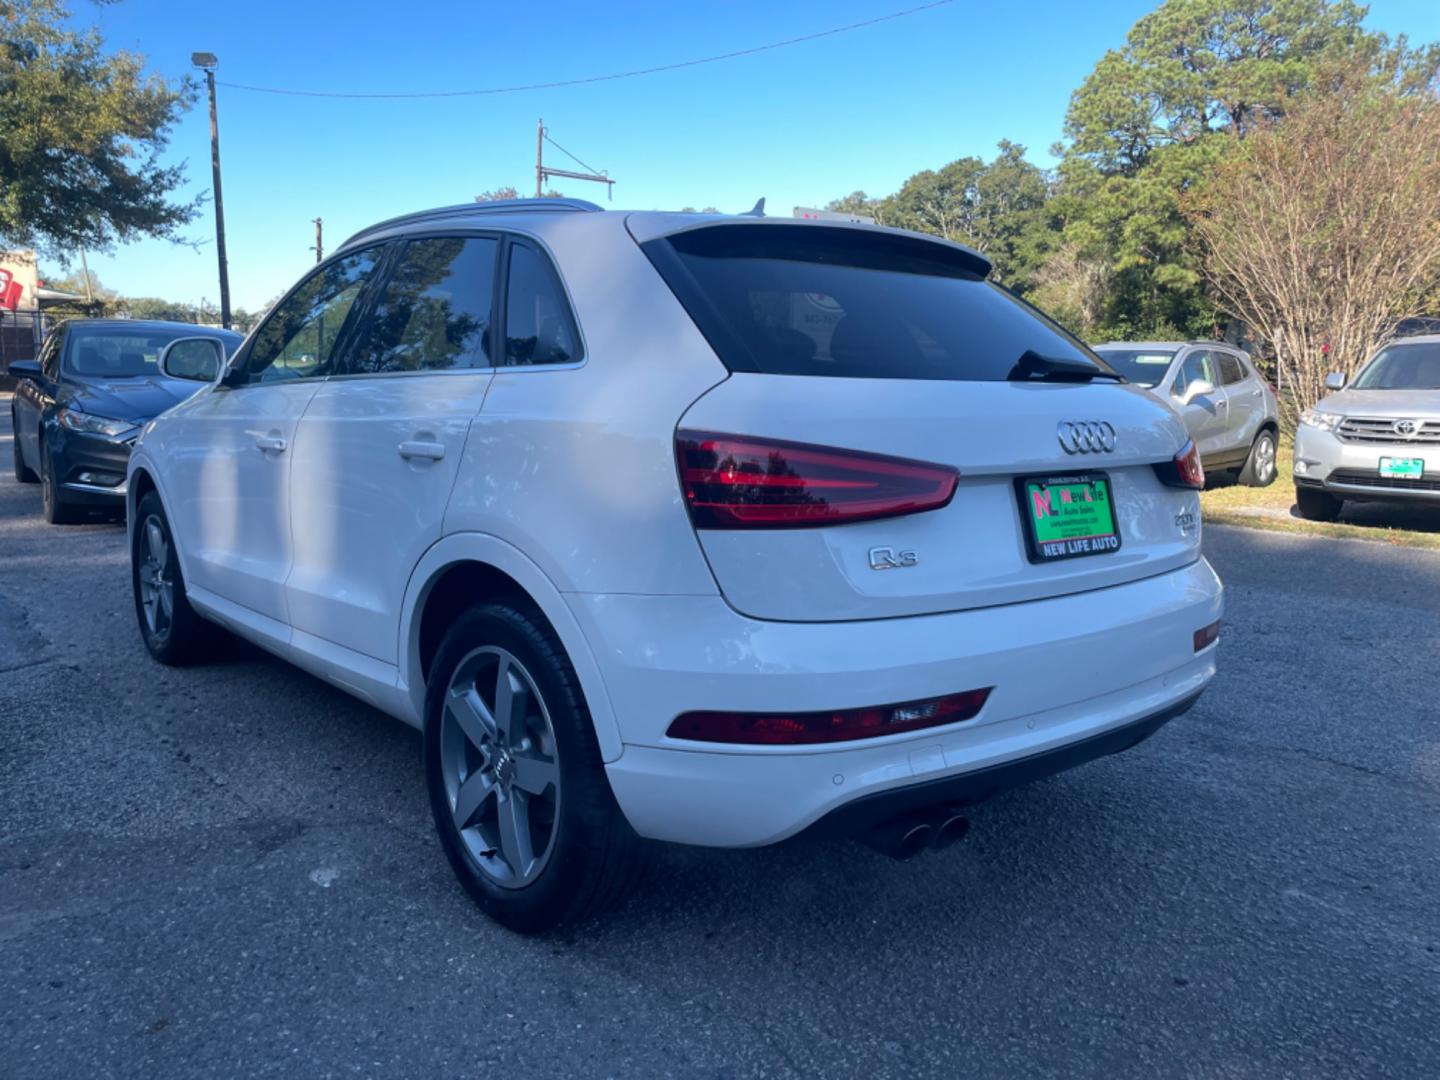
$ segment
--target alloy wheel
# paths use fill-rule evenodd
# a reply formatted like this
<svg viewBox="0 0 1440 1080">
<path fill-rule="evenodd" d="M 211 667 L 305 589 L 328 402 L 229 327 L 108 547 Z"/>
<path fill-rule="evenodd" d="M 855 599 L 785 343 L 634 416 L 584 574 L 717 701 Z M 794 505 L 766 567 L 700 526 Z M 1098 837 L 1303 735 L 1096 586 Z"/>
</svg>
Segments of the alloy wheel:
<svg viewBox="0 0 1440 1080">
<path fill-rule="evenodd" d="M 1276 471 L 1276 447 L 1273 438 L 1268 437 L 1263 437 L 1255 449 L 1256 456 L 1255 471 L 1256 478 L 1261 486 L 1268 485 L 1274 478 Z"/>
<path fill-rule="evenodd" d="M 475 865 L 495 884 L 511 889 L 526 886 L 541 875 L 554 849 L 559 820 L 561 779 L 557 743 L 548 710 L 533 678 L 515 656 L 499 647 L 485 646 L 468 653 L 455 668 L 446 693 L 440 733 L 441 771 L 446 797 L 456 831 Z"/>
<path fill-rule="evenodd" d="M 143 522 L 141 538 L 141 559 L 137 572 L 143 612 L 148 630 L 156 638 L 163 638 L 169 631 L 173 620 L 174 606 L 174 582 L 168 575 L 169 545 L 162 522 L 152 514 Z"/>
</svg>

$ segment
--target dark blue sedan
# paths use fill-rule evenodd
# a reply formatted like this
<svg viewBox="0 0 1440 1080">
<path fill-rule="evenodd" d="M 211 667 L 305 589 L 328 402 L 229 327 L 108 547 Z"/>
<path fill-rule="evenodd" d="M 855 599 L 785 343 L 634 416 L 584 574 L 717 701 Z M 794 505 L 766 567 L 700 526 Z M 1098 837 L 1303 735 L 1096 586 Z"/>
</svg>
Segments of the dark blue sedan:
<svg viewBox="0 0 1440 1080">
<path fill-rule="evenodd" d="M 19 380 L 12 402 L 12 422 L 15 435 L 14 467 L 17 481 L 42 483 L 44 515 L 51 524 L 77 520 L 87 510 L 123 511 L 126 470 L 130 449 L 141 427 L 155 416 L 190 396 L 204 384 L 166 377 L 159 369 L 158 358 L 166 344 L 183 337 L 212 337 L 221 343 L 227 358 L 244 339 L 235 332 L 180 323 L 124 320 L 80 319 L 60 323 L 46 340 L 36 361 L 12 362 L 8 373 Z"/>
</svg>

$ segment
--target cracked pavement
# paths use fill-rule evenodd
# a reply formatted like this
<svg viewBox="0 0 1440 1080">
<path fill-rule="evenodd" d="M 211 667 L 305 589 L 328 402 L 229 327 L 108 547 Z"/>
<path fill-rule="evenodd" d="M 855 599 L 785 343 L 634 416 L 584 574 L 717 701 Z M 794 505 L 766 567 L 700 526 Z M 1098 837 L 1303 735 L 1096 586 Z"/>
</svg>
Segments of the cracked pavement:
<svg viewBox="0 0 1440 1080">
<path fill-rule="evenodd" d="M 416 733 L 259 651 L 242 645 L 213 666 L 171 671 L 148 661 L 135 630 L 122 525 L 44 526 L 37 491 L 11 480 L 8 402 L 0 394 L 0 1075 L 40 1077 L 381 1076 L 795 1076 L 1433 1076 L 1440 1049 L 1440 556 L 1386 545 L 1214 528 L 1205 547 L 1229 589 L 1218 681 L 1196 708 L 1136 750 L 1008 794 L 975 811 L 971 836 L 957 848 L 898 865 L 854 844 L 805 840 L 751 853 L 660 848 L 652 876 L 621 910 L 559 938 L 520 939 L 486 921 L 454 883 L 429 826 Z"/>
</svg>

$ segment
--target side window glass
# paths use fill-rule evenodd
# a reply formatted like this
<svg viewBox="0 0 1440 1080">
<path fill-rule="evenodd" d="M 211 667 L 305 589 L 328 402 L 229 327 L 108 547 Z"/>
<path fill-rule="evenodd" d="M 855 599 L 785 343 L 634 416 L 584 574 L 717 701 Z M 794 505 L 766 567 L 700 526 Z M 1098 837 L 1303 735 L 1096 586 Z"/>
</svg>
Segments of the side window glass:
<svg viewBox="0 0 1440 1080">
<path fill-rule="evenodd" d="M 507 289 L 505 333 L 506 338 L 504 363 L 511 365 L 533 365 L 566 363 L 580 359 L 578 336 L 569 307 L 552 268 L 538 252 L 526 245 L 514 244 L 510 249 Z"/>
<path fill-rule="evenodd" d="M 1246 374 L 1239 358 L 1229 353 L 1218 353 L 1220 371 L 1224 385 L 1229 385 L 1242 381 L 1246 378 Z"/>
<path fill-rule="evenodd" d="M 381 248 L 375 247 L 338 259 L 312 275 L 272 313 L 258 332 L 246 365 L 247 381 L 273 382 L 329 375 L 334 351 L 351 311 L 379 257 Z"/>
<path fill-rule="evenodd" d="M 1197 350 L 1190 353 L 1185 359 L 1175 381 L 1172 392 L 1175 397 L 1182 397 L 1188 385 L 1198 379 L 1204 379 L 1214 385 L 1219 385 L 1211 358 L 1211 354 L 1205 350 Z"/>
<path fill-rule="evenodd" d="M 58 377 L 60 357 L 67 328 L 63 325 L 54 330 L 48 337 L 42 346 L 38 361 L 42 368 L 42 372 L 47 379 L 54 380 Z"/>
<path fill-rule="evenodd" d="M 489 367 L 490 331 L 497 241 L 491 238 L 435 238 L 408 243 L 365 322 L 363 331 L 345 366 L 346 373 L 359 374 Z"/>
</svg>

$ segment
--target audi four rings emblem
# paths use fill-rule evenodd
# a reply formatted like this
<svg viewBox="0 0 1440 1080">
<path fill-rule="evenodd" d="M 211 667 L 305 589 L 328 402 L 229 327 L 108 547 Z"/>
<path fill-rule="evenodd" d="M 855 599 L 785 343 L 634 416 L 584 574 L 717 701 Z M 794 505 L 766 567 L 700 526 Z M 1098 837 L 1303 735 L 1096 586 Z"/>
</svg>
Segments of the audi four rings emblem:
<svg viewBox="0 0 1440 1080">
<path fill-rule="evenodd" d="M 1061 446 L 1069 454 L 1108 453 L 1114 450 L 1116 443 L 1116 433 L 1114 427 L 1107 421 L 1062 421 L 1057 426 L 1057 435 Z"/>
</svg>

